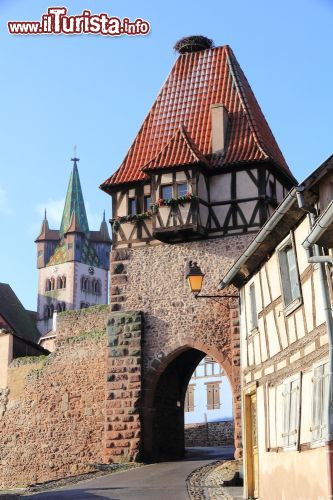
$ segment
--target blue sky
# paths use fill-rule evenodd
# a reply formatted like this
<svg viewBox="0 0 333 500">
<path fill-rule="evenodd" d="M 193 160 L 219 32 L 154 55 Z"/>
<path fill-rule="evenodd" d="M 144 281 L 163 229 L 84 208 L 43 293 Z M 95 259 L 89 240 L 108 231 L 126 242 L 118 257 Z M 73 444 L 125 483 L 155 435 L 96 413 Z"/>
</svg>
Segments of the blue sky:
<svg viewBox="0 0 333 500">
<path fill-rule="evenodd" d="M 27 308 L 36 309 L 37 286 L 36 253 L 34 241 L 40 228 L 44 207 L 48 208 L 49 221 L 52 228 L 58 227 L 70 172 L 73 147 L 77 143 L 81 181 L 91 229 L 97 229 L 105 207 L 109 219 L 111 208 L 110 198 L 98 189 L 98 185 L 117 168 L 176 59 L 172 47 L 180 37 L 192 34 L 202 34 L 213 39 L 216 45 L 230 44 L 249 81 L 293 173 L 300 181 L 333 152 L 332 127 L 333 105 L 332 94 L 333 0 L 228 0 L 201 0 L 135 1 L 69 0 L 55 4 L 67 7 L 70 14 L 79 14 L 85 9 L 133 19 L 140 17 L 152 23 L 150 36 L 109 38 L 89 35 L 13 37 L 7 33 L 7 20 L 38 20 L 52 3 L 42 0 L 0 0 L 0 87 L 0 235 L 0 281 L 9 283 Z"/>
</svg>

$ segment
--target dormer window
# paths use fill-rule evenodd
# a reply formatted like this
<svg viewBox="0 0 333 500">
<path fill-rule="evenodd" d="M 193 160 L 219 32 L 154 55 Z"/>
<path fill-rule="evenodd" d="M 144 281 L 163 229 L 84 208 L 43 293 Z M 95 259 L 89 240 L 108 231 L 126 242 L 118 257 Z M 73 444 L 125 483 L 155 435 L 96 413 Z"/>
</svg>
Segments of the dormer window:
<svg viewBox="0 0 333 500">
<path fill-rule="evenodd" d="M 186 195 L 188 191 L 188 187 L 187 183 L 179 183 L 181 184 L 177 184 L 177 197 L 181 197 Z"/>
<path fill-rule="evenodd" d="M 128 203 L 128 215 L 135 215 L 137 213 L 136 198 L 129 198 Z"/>
<path fill-rule="evenodd" d="M 161 187 L 161 198 L 164 199 L 168 199 L 172 198 L 173 193 L 172 192 L 172 185 L 164 185 L 162 186 Z"/>
</svg>

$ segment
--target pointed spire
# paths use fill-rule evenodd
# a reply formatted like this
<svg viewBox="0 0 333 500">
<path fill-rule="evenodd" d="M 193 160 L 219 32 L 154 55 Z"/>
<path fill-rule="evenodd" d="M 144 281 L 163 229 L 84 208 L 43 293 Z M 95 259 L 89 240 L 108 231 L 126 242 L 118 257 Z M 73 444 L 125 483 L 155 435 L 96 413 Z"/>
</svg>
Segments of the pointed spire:
<svg viewBox="0 0 333 500">
<path fill-rule="evenodd" d="M 45 207 L 44 217 L 44 221 L 47 221 L 47 211 Z"/>
<path fill-rule="evenodd" d="M 111 241 L 109 234 L 108 228 L 105 216 L 105 209 L 103 212 L 103 217 L 100 228 L 100 231 L 103 241 L 107 242 Z"/>
<path fill-rule="evenodd" d="M 73 229 L 73 219 L 75 222 L 75 231 L 85 233 L 87 236 L 89 232 L 89 227 L 85 207 L 78 171 L 77 163 L 80 159 L 75 156 L 71 159 L 73 166 L 69 182 L 61 224 L 60 231 L 60 235 L 62 238 L 69 229 L 69 228 Z"/>
</svg>

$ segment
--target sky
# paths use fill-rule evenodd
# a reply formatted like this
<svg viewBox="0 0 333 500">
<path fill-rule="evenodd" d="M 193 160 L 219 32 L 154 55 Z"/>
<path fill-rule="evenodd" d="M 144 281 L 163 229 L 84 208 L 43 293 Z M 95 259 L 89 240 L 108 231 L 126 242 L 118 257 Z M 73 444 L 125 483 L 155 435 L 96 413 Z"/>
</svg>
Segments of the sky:
<svg viewBox="0 0 333 500">
<path fill-rule="evenodd" d="M 248 79 L 291 170 L 298 180 L 302 180 L 333 152 L 332 124 L 333 108 L 332 90 L 333 86 L 332 52 L 333 46 L 333 0 L 211 0 L 207 2 L 195 0 L 138 1 L 70 0 L 49 3 L 43 0 L 0 0 L 0 281 L 10 284 L 26 308 L 35 310 L 37 298 L 36 240 L 46 206 L 51 229 L 58 229 L 69 178 L 74 145 L 77 145 L 81 182 L 91 230 L 98 230 L 104 208 L 107 218 L 111 218 L 111 199 L 97 187 L 118 167 L 177 57 L 173 49 L 175 42 L 183 36 L 201 34 L 213 39 L 216 45 L 230 44 Z M 105 12 L 112 16 L 145 19 L 151 24 L 151 31 L 147 37 L 105 37 L 98 35 L 73 35 L 13 36 L 7 32 L 7 21 L 22 20 L 36 21 L 55 3 L 67 7 L 69 14 L 78 15 L 86 8 L 95 13 Z"/>
</svg>

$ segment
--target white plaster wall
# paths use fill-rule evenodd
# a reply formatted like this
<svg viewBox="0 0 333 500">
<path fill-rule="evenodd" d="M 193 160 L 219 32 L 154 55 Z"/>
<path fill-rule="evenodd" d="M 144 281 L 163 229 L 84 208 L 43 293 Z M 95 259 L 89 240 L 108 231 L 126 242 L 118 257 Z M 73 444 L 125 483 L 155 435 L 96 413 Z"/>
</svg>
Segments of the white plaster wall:
<svg viewBox="0 0 333 500">
<path fill-rule="evenodd" d="M 201 174 L 199 175 L 198 186 L 198 196 L 205 201 L 209 202 L 208 201 L 208 195 L 206 183 L 203 175 Z"/>
<path fill-rule="evenodd" d="M 4 334 L 0 334 L 0 389 L 6 388 L 8 384 L 8 367 L 13 358 L 13 338 L 11 334 L 6 333 Z"/>
<path fill-rule="evenodd" d="M 254 197 L 258 197 L 258 187 L 254 183 L 246 171 L 242 171 L 238 172 L 237 171 L 236 192 L 237 199 L 247 198 Z M 256 171 L 250 171 L 256 176 Z"/>
<path fill-rule="evenodd" d="M 88 302 L 91 306 L 101 304 L 108 304 L 108 271 L 93 266 L 94 272 L 93 276 L 89 274 L 89 270 L 90 266 L 86 264 L 75 262 L 75 288 L 74 309 L 80 309 L 81 302 Z M 97 295 L 90 292 L 86 292 L 81 290 L 81 280 L 82 276 L 88 277 L 92 280 L 93 279 L 100 279 L 102 287 L 101 290 L 101 295 Z"/>
<path fill-rule="evenodd" d="M 211 202 L 227 201 L 231 199 L 231 173 L 225 173 L 227 174 L 213 176 L 209 178 L 210 182 L 210 196 Z"/>
</svg>

